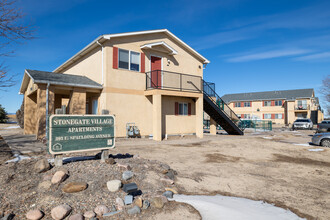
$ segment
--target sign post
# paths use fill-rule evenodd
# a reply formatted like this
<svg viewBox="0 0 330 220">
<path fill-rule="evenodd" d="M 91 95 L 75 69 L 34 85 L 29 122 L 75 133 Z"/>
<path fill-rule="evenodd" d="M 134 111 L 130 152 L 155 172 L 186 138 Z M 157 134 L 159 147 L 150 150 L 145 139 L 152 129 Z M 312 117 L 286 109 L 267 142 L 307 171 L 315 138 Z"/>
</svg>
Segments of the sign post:
<svg viewBox="0 0 330 220">
<path fill-rule="evenodd" d="M 101 150 L 102 154 L 106 154 L 106 151 L 115 147 L 115 131 L 114 127 L 115 121 L 115 117 L 111 115 L 52 115 L 49 119 L 49 132 L 48 149 L 49 153 L 55 155 L 55 160 L 57 155 L 61 155 L 67 153 L 83 152 Z"/>
</svg>

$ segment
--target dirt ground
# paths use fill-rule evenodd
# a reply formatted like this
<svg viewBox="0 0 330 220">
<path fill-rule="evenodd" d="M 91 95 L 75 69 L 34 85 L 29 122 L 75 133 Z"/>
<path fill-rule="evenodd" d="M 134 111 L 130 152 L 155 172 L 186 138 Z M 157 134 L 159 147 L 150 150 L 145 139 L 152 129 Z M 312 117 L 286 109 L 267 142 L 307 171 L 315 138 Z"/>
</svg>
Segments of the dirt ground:
<svg viewBox="0 0 330 220">
<path fill-rule="evenodd" d="M 244 136 L 215 135 L 217 136 L 206 135 L 203 139 L 191 137 L 177 138 L 171 138 L 162 142 L 157 142 L 147 139 L 117 139 L 115 150 L 111 150 L 112 154 L 124 154 L 139 155 L 142 159 L 155 160 L 168 165 L 178 173 L 175 183 L 183 194 L 213 195 L 218 194 L 242 197 L 257 200 L 262 200 L 289 209 L 301 217 L 309 219 L 330 219 L 330 171 L 330 149 L 308 145 L 313 131 L 293 131 L 277 128 L 271 132 L 263 132 L 247 131 Z M 173 209 L 168 209 L 151 216 L 143 216 L 147 219 L 161 219 L 166 216 L 170 219 L 200 219 L 200 216 L 191 207 L 175 205 Z M 314 148 L 322 148 L 324 151 L 312 152 L 307 150 Z"/>
</svg>

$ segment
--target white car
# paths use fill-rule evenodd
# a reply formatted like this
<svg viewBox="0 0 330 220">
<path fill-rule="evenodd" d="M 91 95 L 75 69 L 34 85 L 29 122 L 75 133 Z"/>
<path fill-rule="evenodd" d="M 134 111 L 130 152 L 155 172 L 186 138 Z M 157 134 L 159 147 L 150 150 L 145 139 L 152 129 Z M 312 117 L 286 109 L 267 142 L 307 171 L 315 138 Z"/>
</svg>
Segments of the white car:
<svg viewBox="0 0 330 220">
<path fill-rule="evenodd" d="M 312 130 L 313 128 L 313 122 L 309 119 L 298 119 L 293 123 L 292 128 L 293 130 L 300 129 L 308 129 Z"/>
</svg>

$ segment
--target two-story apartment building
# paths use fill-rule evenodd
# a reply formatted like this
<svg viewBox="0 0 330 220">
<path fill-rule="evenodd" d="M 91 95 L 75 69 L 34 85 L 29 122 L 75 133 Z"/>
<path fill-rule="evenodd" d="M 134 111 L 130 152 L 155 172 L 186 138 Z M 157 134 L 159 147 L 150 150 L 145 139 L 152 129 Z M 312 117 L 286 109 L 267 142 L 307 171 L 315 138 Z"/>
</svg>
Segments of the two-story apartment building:
<svg viewBox="0 0 330 220">
<path fill-rule="evenodd" d="M 317 97 L 315 97 L 314 89 L 298 89 L 296 90 L 285 90 L 277 91 L 257 92 L 249 93 L 227 94 L 222 97 L 222 98 L 233 110 L 241 119 L 261 119 L 270 120 L 278 124 L 291 124 L 298 118 L 310 118 L 315 124 L 323 120 L 323 114 Z"/>
<path fill-rule="evenodd" d="M 115 133 L 117 137 L 126 137 L 126 123 L 134 123 L 139 129 L 142 136 L 153 136 L 153 140 L 161 140 L 165 135 L 178 134 L 195 134 L 199 137 L 203 137 L 203 94 L 202 90 L 203 80 L 203 69 L 209 61 L 169 31 L 166 29 L 103 35 L 96 39 L 68 60 L 51 72 L 31 70 L 26 69 L 19 93 L 24 94 L 25 127 L 24 128 L 25 134 L 35 134 L 40 138 L 44 136 L 47 116 L 55 113 L 55 109 L 65 105 L 67 114 L 100 114 L 103 109 L 116 117 Z"/>
</svg>

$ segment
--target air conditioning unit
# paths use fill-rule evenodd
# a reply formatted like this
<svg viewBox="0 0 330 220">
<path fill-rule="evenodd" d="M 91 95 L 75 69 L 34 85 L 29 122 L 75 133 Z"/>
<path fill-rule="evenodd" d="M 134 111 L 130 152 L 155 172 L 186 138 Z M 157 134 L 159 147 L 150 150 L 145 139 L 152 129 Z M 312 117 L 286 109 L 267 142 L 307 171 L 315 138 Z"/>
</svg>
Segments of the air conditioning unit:
<svg viewBox="0 0 330 220">
<path fill-rule="evenodd" d="M 136 123 L 127 123 L 126 126 L 126 137 L 129 138 L 137 138 L 141 137 L 139 128 L 134 124 Z"/>
</svg>

